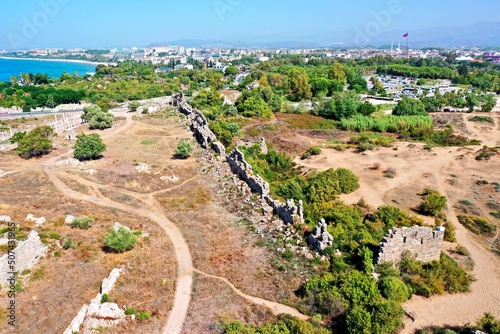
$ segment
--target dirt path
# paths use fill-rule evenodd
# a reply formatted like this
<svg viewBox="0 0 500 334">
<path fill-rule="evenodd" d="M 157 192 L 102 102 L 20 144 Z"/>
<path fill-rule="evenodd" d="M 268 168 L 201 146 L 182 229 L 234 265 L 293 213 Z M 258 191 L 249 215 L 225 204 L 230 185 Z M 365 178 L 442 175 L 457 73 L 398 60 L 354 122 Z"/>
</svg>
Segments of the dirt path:
<svg viewBox="0 0 500 334">
<path fill-rule="evenodd" d="M 73 190 L 66 186 L 58 177 L 59 173 L 55 165 L 56 161 L 61 158 L 71 154 L 71 151 L 53 157 L 43 162 L 43 169 L 54 186 L 66 196 L 79 200 L 87 201 L 96 205 L 110 207 L 151 219 L 159 225 L 166 233 L 174 245 L 175 254 L 177 265 L 177 274 L 175 296 L 172 309 L 169 315 L 167 323 L 161 332 L 165 334 L 180 333 L 182 329 L 187 313 L 191 297 L 191 288 L 193 280 L 193 268 L 191 256 L 189 248 L 180 231 L 176 226 L 164 216 L 162 212 L 155 207 L 152 211 L 145 208 L 136 208 L 126 204 L 115 202 L 105 197 L 98 194 L 90 195 L 83 194 Z M 127 121 L 123 126 L 113 129 L 102 136 L 104 138 L 108 138 L 128 130 L 132 124 L 131 115 L 126 115 Z M 93 189 L 98 192 L 98 188 L 107 189 L 113 189 L 107 186 L 93 184 Z"/>
<path fill-rule="evenodd" d="M 234 285 L 225 278 L 207 274 L 199 270 L 195 269 L 195 272 L 209 278 L 216 279 L 222 281 L 226 284 L 238 295 L 244 298 L 252 303 L 266 307 L 270 309 L 274 315 L 287 314 L 307 321 L 310 317 L 301 313 L 296 309 L 286 305 L 274 302 L 245 294 L 234 286 Z"/>
</svg>

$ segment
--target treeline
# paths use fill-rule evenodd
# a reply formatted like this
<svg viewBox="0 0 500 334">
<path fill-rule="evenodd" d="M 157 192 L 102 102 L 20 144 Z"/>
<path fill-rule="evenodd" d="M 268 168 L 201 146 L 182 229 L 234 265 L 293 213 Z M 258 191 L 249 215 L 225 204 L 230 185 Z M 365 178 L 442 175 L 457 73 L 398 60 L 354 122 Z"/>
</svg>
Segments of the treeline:
<svg viewBox="0 0 500 334">
<path fill-rule="evenodd" d="M 57 88 L 48 86 L 16 86 L 9 83 L 0 83 L 0 94 L 3 98 L 0 98 L 0 106 L 8 108 L 15 106 L 28 106 L 31 108 L 45 107 L 52 108 L 60 104 L 76 103 L 80 103 L 85 96 L 85 92 L 82 90 L 77 90 L 62 88 Z"/>
</svg>

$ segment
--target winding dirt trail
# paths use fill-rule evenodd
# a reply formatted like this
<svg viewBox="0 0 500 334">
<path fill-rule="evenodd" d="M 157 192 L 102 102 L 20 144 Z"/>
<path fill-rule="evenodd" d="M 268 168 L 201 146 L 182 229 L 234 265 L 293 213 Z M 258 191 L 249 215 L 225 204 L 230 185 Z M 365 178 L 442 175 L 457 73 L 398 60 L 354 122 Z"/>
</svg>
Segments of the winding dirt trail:
<svg viewBox="0 0 500 334">
<path fill-rule="evenodd" d="M 101 206 L 105 206 L 114 208 L 150 219 L 155 222 L 163 229 L 174 245 L 175 256 L 177 264 L 177 273 L 175 295 L 172 309 L 165 327 L 163 328 L 162 333 L 167 334 L 181 333 L 188 309 L 191 298 L 191 290 L 194 269 L 189 248 L 179 229 L 158 210 L 151 210 L 144 208 L 138 208 L 125 204 L 116 202 L 98 194 L 90 195 L 80 193 L 66 186 L 58 177 L 59 172 L 55 166 L 57 160 L 72 153 L 71 151 L 50 158 L 43 163 L 44 171 L 54 186 L 66 196 L 85 201 Z M 104 138 L 112 137 L 129 129 L 132 125 L 131 115 L 125 115 L 127 122 L 123 126 L 113 129 L 102 136 Z M 107 188 L 109 187 L 93 184 L 93 189 L 98 192 L 98 188 Z"/>
<path fill-rule="evenodd" d="M 269 308 L 273 314 L 277 315 L 282 314 L 287 314 L 307 321 L 310 317 L 301 313 L 296 309 L 292 307 L 260 298 L 248 295 L 244 293 L 238 289 L 229 281 L 225 278 L 208 274 L 196 269 L 195 268 L 195 272 L 209 278 L 216 279 L 221 281 L 228 285 L 236 294 L 253 303 L 259 305 Z"/>
<path fill-rule="evenodd" d="M 132 191 L 111 186 L 96 183 L 77 175 L 65 171 L 56 165 L 57 160 L 72 155 L 72 150 L 39 162 L 35 165 L 42 168 L 52 184 L 66 196 L 79 200 L 87 201 L 96 205 L 110 207 L 150 219 L 158 224 L 165 232 L 174 246 L 175 256 L 177 264 L 177 271 L 175 295 L 172 308 L 166 324 L 160 333 L 167 334 L 181 333 L 187 315 L 191 297 L 194 272 L 216 279 L 221 280 L 230 286 L 234 292 L 248 301 L 269 308 L 275 314 L 285 313 L 303 319 L 309 319 L 309 317 L 302 314 L 297 310 L 289 306 L 244 294 L 225 278 L 209 275 L 195 269 L 193 265 L 189 247 L 177 226 L 164 215 L 162 205 L 153 197 L 159 193 L 168 192 L 180 187 L 196 179 L 198 175 L 170 188 L 143 194 L 136 193 Z M 126 194 L 142 202 L 145 207 L 138 208 L 124 203 L 116 202 L 103 195 L 102 190 L 115 191 Z M 124 125 L 110 130 L 102 135 L 104 139 L 112 137 L 124 132 L 131 128 L 133 123 L 131 114 L 124 114 L 127 120 Z M 81 193 L 70 188 L 60 179 L 61 175 L 78 183 L 88 186 L 90 194 Z"/>
</svg>

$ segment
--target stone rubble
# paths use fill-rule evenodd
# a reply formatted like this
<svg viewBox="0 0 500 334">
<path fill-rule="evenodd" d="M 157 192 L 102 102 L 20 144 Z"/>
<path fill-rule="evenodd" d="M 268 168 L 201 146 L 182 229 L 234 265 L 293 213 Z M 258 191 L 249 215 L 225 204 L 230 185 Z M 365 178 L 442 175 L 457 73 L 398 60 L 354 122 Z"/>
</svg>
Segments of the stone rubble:
<svg viewBox="0 0 500 334">
<path fill-rule="evenodd" d="M 13 251 L 16 255 L 16 265 L 15 269 L 17 272 L 21 272 L 25 270 L 30 269 L 38 262 L 41 257 L 47 253 L 49 247 L 42 243 L 38 234 L 36 231 L 31 231 L 27 239 L 18 243 L 18 245 Z M 4 287 L 8 286 L 8 279 L 10 275 L 8 273 L 13 271 L 9 269 L 7 258 L 9 254 L 4 254 L 0 259 L 0 284 Z"/>
<path fill-rule="evenodd" d="M 94 299 L 92 299 L 89 305 L 83 305 L 83 306 L 67 328 L 63 334 L 79 333 L 83 324 L 83 334 L 88 334 L 95 333 L 95 328 L 102 328 L 114 326 L 125 320 L 126 316 L 124 311 L 115 303 L 108 303 L 110 302 L 101 303 L 102 297 L 105 294 L 109 294 L 123 270 L 123 268 L 114 268 L 111 272 L 108 278 L 104 279 L 99 292 Z"/>
<path fill-rule="evenodd" d="M 151 173 L 150 168 L 152 167 L 146 163 L 141 163 L 134 168 L 137 172 L 142 173 Z"/>
<path fill-rule="evenodd" d="M 28 214 L 26 218 L 26 222 L 27 221 L 35 222 L 35 226 L 38 227 L 42 225 L 46 222 L 46 218 L 45 217 L 41 217 L 37 218 L 32 214 Z"/>
</svg>

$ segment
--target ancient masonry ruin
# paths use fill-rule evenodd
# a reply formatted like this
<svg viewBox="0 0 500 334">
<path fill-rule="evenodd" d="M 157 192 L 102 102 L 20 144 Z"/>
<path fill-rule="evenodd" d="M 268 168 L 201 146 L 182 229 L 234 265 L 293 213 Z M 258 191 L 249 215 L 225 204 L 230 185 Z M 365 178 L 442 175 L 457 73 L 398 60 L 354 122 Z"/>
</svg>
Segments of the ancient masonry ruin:
<svg viewBox="0 0 500 334">
<path fill-rule="evenodd" d="M 399 262 L 404 254 L 408 252 L 414 255 L 416 260 L 424 262 L 428 262 L 440 259 L 440 255 L 444 237 L 444 227 L 439 227 L 435 230 L 429 227 L 417 226 L 412 227 L 394 228 L 388 232 L 388 234 L 382 241 L 380 245 L 380 250 L 377 262 L 379 264 L 386 262 Z"/>
<path fill-rule="evenodd" d="M 180 112 L 186 116 L 190 122 L 190 128 L 194 135 L 197 141 L 203 149 L 207 149 L 210 143 L 216 141 L 216 136 L 209 128 L 208 122 L 202 112 L 192 107 L 184 100 L 182 92 L 174 96 L 173 104 L 178 107 Z"/>
<path fill-rule="evenodd" d="M 21 272 L 27 269 L 31 269 L 38 261 L 48 251 L 48 247 L 42 243 L 38 234 L 36 231 L 31 231 L 27 239 L 19 243 L 17 247 L 12 251 L 15 255 L 15 271 Z M 4 287 L 8 286 L 9 272 L 13 271 L 9 268 L 8 259 L 8 254 L 4 254 L 0 259 L 0 284 Z M 11 218 L 7 216 L 2 216 L 0 220 L 8 223 L 11 222 Z"/>
<path fill-rule="evenodd" d="M 283 221 L 287 225 L 297 222 L 303 222 L 303 205 L 301 200 L 296 206 L 294 201 L 290 200 L 285 203 L 273 199 L 269 194 L 270 189 L 268 183 L 259 175 L 254 173 L 251 165 L 245 161 L 244 154 L 236 148 L 231 154 L 226 157 L 225 153 L 226 149 L 224 145 L 216 140 L 216 137 L 209 128 L 207 120 L 200 111 L 190 106 L 184 99 L 182 92 L 174 96 L 173 103 L 179 108 L 180 112 L 187 116 L 190 122 L 190 128 L 201 147 L 207 149 L 210 145 L 215 152 L 225 158 L 233 173 L 238 175 L 249 187 L 252 191 L 261 195 L 264 200 Z M 260 139 L 258 144 L 264 152 L 267 152 L 267 146 L 264 139 Z"/>
<path fill-rule="evenodd" d="M 324 249 L 333 245 L 333 238 L 331 234 L 327 230 L 328 225 L 324 219 L 321 219 L 316 228 L 312 232 L 309 236 L 309 240 L 310 244 L 320 251 L 323 251 Z"/>
<path fill-rule="evenodd" d="M 85 304 L 80 310 L 63 334 L 79 333 L 83 324 L 83 333 L 95 333 L 95 328 L 108 327 L 116 325 L 125 320 L 126 316 L 124 311 L 115 303 L 111 303 L 107 302 L 101 303 L 102 297 L 105 294 L 109 294 L 123 269 L 121 268 L 114 268 L 111 272 L 108 278 L 103 280 L 100 291 L 93 300 L 92 299 L 89 305 Z"/>
</svg>

